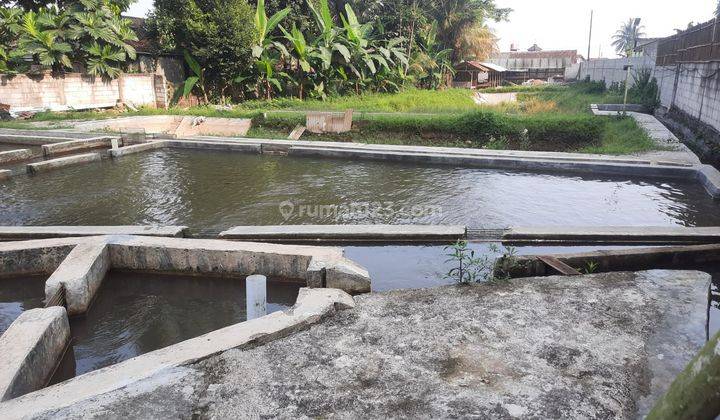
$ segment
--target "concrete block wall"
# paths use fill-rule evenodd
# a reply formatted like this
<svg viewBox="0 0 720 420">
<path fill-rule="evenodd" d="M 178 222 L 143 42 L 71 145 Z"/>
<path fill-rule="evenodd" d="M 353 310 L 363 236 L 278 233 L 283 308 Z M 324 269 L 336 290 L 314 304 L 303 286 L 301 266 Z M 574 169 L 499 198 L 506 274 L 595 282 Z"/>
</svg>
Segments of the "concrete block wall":
<svg viewBox="0 0 720 420">
<path fill-rule="evenodd" d="M 674 102 L 664 102 L 663 105 L 669 108 L 672 106 L 683 111 L 691 117 L 695 118 L 719 131 L 720 129 L 720 63 L 681 63 L 678 68 L 678 83 Z"/>
<path fill-rule="evenodd" d="M 157 97 L 162 93 L 162 105 L 167 102 L 164 92 L 166 83 L 156 83 L 154 74 L 125 74 L 116 80 L 106 81 L 101 78 L 77 73 L 70 73 L 54 75 L 49 73 L 35 75 L 0 75 L 0 103 L 7 104 L 16 110 L 41 108 L 55 110 L 83 109 L 115 106 L 119 100 L 129 101 L 138 106 L 142 105 L 157 106 L 158 102 Z"/>
<path fill-rule="evenodd" d="M 646 68 L 653 69 L 655 66 L 655 59 L 651 57 L 629 57 L 631 58 L 611 59 L 595 59 L 588 62 L 580 63 L 580 68 L 578 72 L 578 79 L 582 80 L 589 76 L 591 80 L 598 81 L 605 81 L 607 86 L 609 86 L 614 83 L 620 83 L 626 81 L 626 70 L 622 70 L 625 65 L 633 65 L 635 70 Z"/>
<path fill-rule="evenodd" d="M 689 116 L 702 122 L 720 131 L 720 63 L 716 62 L 702 63 L 682 63 L 678 65 L 656 67 L 653 57 L 633 57 L 617 59 L 599 59 L 581 63 L 578 75 L 578 80 L 583 80 L 588 76 L 595 81 L 605 81 L 608 86 L 614 82 L 621 82 L 625 80 L 626 73 L 622 68 L 627 64 L 633 64 L 635 69 L 644 68 L 652 69 L 660 90 L 660 101 L 662 106 L 668 109 L 672 108 L 680 110 Z"/>
</svg>

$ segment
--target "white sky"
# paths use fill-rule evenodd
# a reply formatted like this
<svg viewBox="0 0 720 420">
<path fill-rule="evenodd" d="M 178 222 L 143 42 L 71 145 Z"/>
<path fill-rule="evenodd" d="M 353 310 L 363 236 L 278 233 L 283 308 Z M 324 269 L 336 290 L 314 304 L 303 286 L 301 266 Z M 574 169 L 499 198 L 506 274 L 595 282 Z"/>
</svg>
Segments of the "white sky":
<svg viewBox="0 0 720 420">
<path fill-rule="evenodd" d="M 514 9 L 508 22 L 491 25 L 500 39 L 499 48 L 506 52 L 513 42 L 521 49 L 528 49 L 534 42 L 546 49 L 577 49 L 584 57 L 587 53 L 589 16 L 590 10 L 594 9 L 593 37 L 591 48 L 591 57 L 614 57 L 615 53 L 611 46 L 611 37 L 620 24 L 630 18 L 640 17 L 648 37 L 668 36 L 674 33 L 673 28 L 685 28 L 690 21 L 697 23 L 711 19 L 717 0 L 685 0 L 679 3 L 668 0 L 495 0 L 498 7 L 509 7 Z M 129 16 L 144 16 L 152 7 L 152 0 L 139 0 L 128 9 Z"/>
</svg>

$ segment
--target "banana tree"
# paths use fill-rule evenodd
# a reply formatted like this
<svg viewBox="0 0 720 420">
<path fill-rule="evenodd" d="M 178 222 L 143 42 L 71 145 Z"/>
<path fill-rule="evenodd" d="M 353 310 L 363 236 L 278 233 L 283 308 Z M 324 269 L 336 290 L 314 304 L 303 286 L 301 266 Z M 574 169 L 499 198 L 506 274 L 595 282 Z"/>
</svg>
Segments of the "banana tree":
<svg viewBox="0 0 720 420">
<path fill-rule="evenodd" d="M 319 10 L 314 7 L 312 1 L 308 0 L 307 2 L 315 20 L 319 34 L 314 41 L 314 45 L 318 50 L 320 55 L 322 70 L 329 70 L 332 64 L 334 52 L 338 52 L 342 56 L 346 63 L 349 63 L 351 59 L 351 53 L 347 46 L 342 43 L 340 38 L 342 34 L 342 30 L 336 26 L 332 18 L 327 0 L 320 0 L 319 5 Z"/>
<path fill-rule="evenodd" d="M 272 47 L 278 47 L 282 44 L 275 42 L 271 35 L 274 30 L 284 18 L 288 15 L 291 10 L 289 7 L 279 11 L 269 18 L 266 14 L 264 0 L 258 0 L 256 8 L 256 12 L 254 17 L 255 31 L 255 43 L 252 47 L 252 56 L 258 59 Z"/>
<path fill-rule="evenodd" d="M 345 4 L 345 15 L 340 16 L 343 25 L 345 40 L 349 48 L 351 59 L 348 65 L 349 70 L 354 76 L 354 85 L 356 94 L 360 94 L 360 88 L 365 85 L 370 81 L 370 77 L 377 72 L 376 59 L 380 64 L 387 65 L 387 62 L 378 54 L 373 54 L 373 50 L 368 48 L 370 43 L 370 33 L 372 28 L 370 24 L 360 24 L 352 8 L 349 4 Z"/>
<path fill-rule="evenodd" d="M 419 49 L 413 57 L 409 67 L 410 72 L 417 76 L 420 85 L 431 89 L 435 89 L 441 85 L 445 79 L 445 75 L 454 73 L 451 59 L 452 53 L 452 49 L 441 49 L 437 36 L 438 32 L 437 23 L 433 22 L 419 39 Z"/>
<path fill-rule="evenodd" d="M 298 93 L 299 100 L 302 100 L 304 96 L 304 87 L 306 82 L 307 76 L 312 70 L 311 60 L 322 59 L 322 54 L 313 46 L 308 44 L 302 32 L 293 24 L 290 33 L 281 26 L 280 28 L 286 40 L 288 40 L 291 46 L 289 53 L 291 61 L 291 69 L 293 66 L 297 75 Z"/>
<path fill-rule="evenodd" d="M 183 53 L 185 61 L 192 73 L 181 85 L 176 88 L 175 93 L 172 99 L 172 103 L 177 103 L 181 97 L 188 98 L 193 91 L 194 90 L 198 91 L 206 104 L 209 100 L 205 86 L 205 70 L 190 54 L 186 49 Z"/>
<path fill-rule="evenodd" d="M 255 41 L 252 47 L 252 56 L 256 59 L 254 69 L 257 75 L 257 84 L 255 89 L 258 97 L 262 94 L 268 100 L 272 98 L 273 85 L 279 90 L 283 90 L 280 81 L 274 75 L 274 69 L 278 62 L 277 51 L 284 56 L 289 56 L 289 53 L 283 44 L 274 40 L 272 33 L 283 19 L 288 15 L 291 9 L 287 7 L 268 17 L 265 8 L 264 0 L 258 0 L 254 17 L 255 33 Z M 245 77 L 239 76 L 236 81 Z"/>
</svg>

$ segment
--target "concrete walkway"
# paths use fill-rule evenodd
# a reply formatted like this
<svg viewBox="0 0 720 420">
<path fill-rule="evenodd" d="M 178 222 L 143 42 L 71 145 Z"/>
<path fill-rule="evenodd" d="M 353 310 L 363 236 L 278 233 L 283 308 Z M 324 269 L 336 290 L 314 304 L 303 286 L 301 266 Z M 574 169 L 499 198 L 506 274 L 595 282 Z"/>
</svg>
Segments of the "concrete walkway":
<svg viewBox="0 0 720 420">
<path fill-rule="evenodd" d="M 709 275 L 700 272 L 654 271 L 635 273 L 615 273 L 584 276 L 518 279 L 496 285 L 452 286 L 356 296 L 356 308 L 344 311 L 306 331 L 251 349 L 228 351 L 199 362 L 160 371 L 151 377 L 117 390 L 48 410 L 43 395 L 52 395 L 54 387 L 28 395 L 9 405 L 0 405 L 0 412 L 30 415 L 41 418 L 100 418 L 109 415 L 127 418 L 309 418 L 463 417 L 498 418 L 638 418 L 647 411 L 704 343 Z"/>
</svg>

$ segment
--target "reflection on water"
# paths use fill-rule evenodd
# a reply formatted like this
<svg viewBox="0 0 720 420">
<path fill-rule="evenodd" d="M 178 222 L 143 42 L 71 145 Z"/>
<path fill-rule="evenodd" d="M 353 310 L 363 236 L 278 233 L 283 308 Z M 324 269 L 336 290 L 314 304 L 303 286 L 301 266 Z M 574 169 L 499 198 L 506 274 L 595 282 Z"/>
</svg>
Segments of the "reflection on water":
<svg viewBox="0 0 720 420">
<path fill-rule="evenodd" d="M 452 263 L 446 263 L 448 250 L 444 249 L 444 245 L 395 245 L 391 246 L 345 246 L 345 255 L 364 266 L 371 274 L 373 291 L 383 291 L 396 289 L 434 287 L 453 283 L 452 279 L 444 278 L 445 274 L 453 267 Z M 720 330 L 720 265 L 706 266 L 700 265 L 689 267 L 671 267 L 675 269 L 686 269 L 703 271 L 713 275 L 712 298 L 709 322 L 709 331 L 711 336 Z M 518 255 L 535 255 L 585 252 L 610 249 L 627 249 L 633 247 L 625 246 L 516 246 Z M 490 252 L 488 243 L 470 243 L 469 247 L 475 251 L 478 257 Z M 505 251 L 501 246 L 501 252 Z"/>
<path fill-rule="evenodd" d="M 69 168 L 35 177 L 21 176 L 0 184 L 0 224 L 73 225 L 166 224 L 187 225 L 197 229 L 223 229 L 236 225 L 364 223 L 454 223 L 477 227 L 499 228 L 514 225 L 672 225 L 697 226 L 720 225 L 720 203 L 714 202 L 698 183 L 601 177 L 560 176 L 437 166 L 422 166 L 396 163 L 268 156 L 202 151 L 163 150 Z M 416 208 L 437 209 L 441 211 L 417 212 Z"/>
<path fill-rule="evenodd" d="M 72 344 L 74 358 L 67 357 L 53 383 L 94 370 L 237 323 L 246 320 L 244 278 L 212 278 L 111 272 L 104 280 L 96 299 L 86 316 L 71 319 Z M 267 293 L 269 313 L 285 309 L 294 305 L 300 285 L 295 283 L 269 281 Z"/>
<path fill-rule="evenodd" d="M 44 306 L 43 302 L 45 281 L 47 277 L 46 275 L 31 275 L 6 278 L 0 278 L 0 336 L 4 333 L 10 325 L 23 311 Z"/>
</svg>

